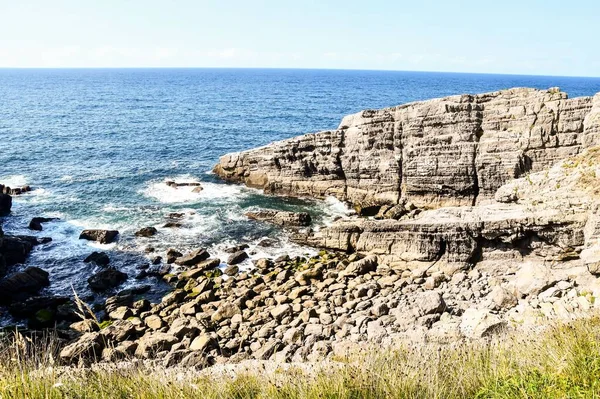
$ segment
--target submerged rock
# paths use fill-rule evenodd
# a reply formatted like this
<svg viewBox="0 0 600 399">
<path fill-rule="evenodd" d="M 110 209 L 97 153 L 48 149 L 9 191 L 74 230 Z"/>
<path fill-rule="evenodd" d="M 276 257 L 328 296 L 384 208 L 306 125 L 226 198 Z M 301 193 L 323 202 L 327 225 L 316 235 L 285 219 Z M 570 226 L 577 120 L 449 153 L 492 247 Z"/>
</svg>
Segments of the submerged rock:
<svg viewBox="0 0 600 399">
<path fill-rule="evenodd" d="M 150 237 L 154 236 L 158 232 L 156 228 L 154 227 L 144 227 L 135 233 L 135 236 L 140 237 Z"/>
<path fill-rule="evenodd" d="M 94 252 L 84 259 L 84 263 L 94 263 L 100 266 L 106 266 L 110 263 L 110 259 L 106 253 L 104 252 Z"/>
<path fill-rule="evenodd" d="M 91 289 L 97 291 L 105 291 L 116 287 L 127 280 L 127 274 L 112 268 L 108 268 L 97 273 L 92 276 L 88 279 L 88 283 Z"/>
</svg>

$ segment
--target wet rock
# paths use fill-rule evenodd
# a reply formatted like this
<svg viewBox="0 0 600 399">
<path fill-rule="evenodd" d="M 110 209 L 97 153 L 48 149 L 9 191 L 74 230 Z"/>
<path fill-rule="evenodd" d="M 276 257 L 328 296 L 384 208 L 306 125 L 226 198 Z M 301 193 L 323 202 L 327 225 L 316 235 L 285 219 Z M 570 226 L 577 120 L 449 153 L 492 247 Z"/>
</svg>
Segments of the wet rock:
<svg viewBox="0 0 600 399">
<path fill-rule="evenodd" d="M 6 266 L 12 266 L 18 264 L 23 264 L 34 247 L 40 243 L 36 237 L 30 236 L 14 236 L 4 235 L 0 240 L 0 254 L 2 254 L 6 264 Z"/>
<path fill-rule="evenodd" d="M 108 244 L 114 242 L 119 234 L 119 232 L 115 230 L 88 229 L 82 231 L 80 235 L 79 239 L 84 239 L 90 241 L 95 241 L 102 244 Z"/>
<path fill-rule="evenodd" d="M 174 263 L 183 266 L 192 266 L 205 260 L 209 258 L 210 254 L 206 250 L 201 248 L 191 252 L 183 256 L 176 258 Z"/>
<path fill-rule="evenodd" d="M 249 248 L 249 245 L 245 244 L 240 244 L 242 245 L 239 245 L 231 247 L 224 249 L 224 252 L 228 253 L 233 254 L 240 251 L 243 251 Z"/>
<path fill-rule="evenodd" d="M 108 268 L 97 273 L 92 276 L 88 279 L 88 283 L 91 289 L 97 291 L 105 291 L 116 287 L 127 280 L 127 274 L 124 273 L 113 268 Z"/>
<path fill-rule="evenodd" d="M 29 224 L 29 229 L 31 230 L 40 231 L 44 230 L 42 224 L 57 220 L 59 219 L 57 218 L 37 217 L 33 217 Z"/>
<path fill-rule="evenodd" d="M 106 253 L 104 252 L 94 252 L 84 259 L 84 263 L 94 263 L 97 265 L 102 266 L 106 266 L 110 263 L 110 259 Z"/>
<path fill-rule="evenodd" d="M 235 265 L 240 263 L 249 258 L 248 254 L 244 251 L 238 251 L 234 253 L 228 258 L 227 264 L 231 265 Z"/>
<path fill-rule="evenodd" d="M 136 232 L 135 235 L 135 236 L 140 237 L 150 237 L 154 236 L 158 232 L 156 228 L 152 227 L 144 227 Z"/>
<path fill-rule="evenodd" d="M 225 274 L 229 276 L 235 276 L 239 271 L 239 267 L 236 265 L 229 265 L 224 271 Z"/>
<path fill-rule="evenodd" d="M 166 222 L 163 226 L 163 228 L 180 228 L 184 225 L 182 223 L 174 221 L 168 221 L 170 222 Z"/>
<path fill-rule="evenodd" d="M 212 270 L 216 268 L 220 265 L 220 259 L 210 259 L 198 263 L 191 269 L 181 273 L 179 276 L 179 280 L 194 279 L 204 275 L 208 271 Z"/>
<path fill-rule="evenodd" d="M 165 263 L 170 264 L 174 263 L 176 259 L 183 256 L 184 255 L 180 252 L 172 248 L 169 248 L 166 253 L 167 261 L 168 262 Z"/>
<path fill-rule="evenodd" d="M 45 271 L 36 267 L 29 267 L 24 270 L 8 276 L 0 281 L 0 303 L 5 303 L 20 299 L 25 298 L 39 291 L 43 288 L 49 286 L 49 274 Z"/>
<path fill-rule="evenodd" d="M 9 194 L 0 193 L 0 216 L 4 216 L 8 215 L 11 211 L 12 205 L 12 198 Z"/>
<path fill-rule="evenodd" d="M 21 187 L 11 188 L 11 187 L 0 184 L 0 194 L 10 195 L 15 196 L 23 194 L 31 191 L 31 187 L 27 185 Z"/>
<path fill-rule="evenodd" d="M 264 247 L 272 247 L 277 244 L 277 240 L 276 240 L 269 238 L 265 238 L 263 239 L 257 243 L 257 246 Z"/>
<path fill-rule="evenodd" d="M 200 183 L 196 182 L 180 182 L 170 181 L 166 181 L 165 184 L 169 186 L 174 188 L 183 187 L 191 187 L 200 188 L 202 191 L 202 187 Z"/>
<path fill-rule="evenodd" d="M 40 310 L 47 309 L 51 310 L 55 313 L 59 306 L 69 303 L 70 301 L 69 297 L 53 296 L 34 296 L 26 299 L 22 301 L 16 302 L 10 305 L 8 311 L 14 316 L 18 318 L 27 318 L 31 317 Z"/>
</svg>

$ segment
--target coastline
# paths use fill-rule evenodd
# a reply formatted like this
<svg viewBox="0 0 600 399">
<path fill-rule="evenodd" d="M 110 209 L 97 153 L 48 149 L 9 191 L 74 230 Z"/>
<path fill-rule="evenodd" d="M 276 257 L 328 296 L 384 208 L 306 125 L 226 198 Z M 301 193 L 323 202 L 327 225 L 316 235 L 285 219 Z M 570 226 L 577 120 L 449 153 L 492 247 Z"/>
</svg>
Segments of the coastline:
<svg viewBox="0 0 600 399">
<path fill-rule="evenodd" d="M 180 367 L 207 371 L 213 377 L 225 369 L 237 376 L 265 363 L 277 371 L 282 363 L 287 371 L 305 363 L 308 375 L 314 367 L 340 367 L 356 353 L 371 353 L 373 346 L 383 353 L 395 353 L 402 348 L 474 348 L 546 331 L 564 323 L 593 323 L 598 308 L 600 261 L 600 180 L 598 96 L 572 100 L 556 89 L 544 91 L 517 89 L 510 91 L 438 100 L 361 113 L 344 119 L 340 126 L 345 144 L 336 148 L 335 132 L 316 133 L 223 157 L 214 170 L 222 177 L 276 194 L 353 199 L 357 213 L 322 224 L 305 212 L 248 208 L 245 217 L 270 226 L 300 245 L 316 248 L 311 256 L 256 258 L 255 248 L 238 241 L 216 255 L 202 246 L 179 252 L 166 243 L 160 248 L 144 248 L 150 263 L 137 266 L 139 281 L 155 278 L 168 285 L 168 292 L 148 297 L 153 284 L 137 284 L 123 290 L 123 282 L 131 280 L 102 249 L 118 240 L 145 240 L 179 224 L 185 214 L 171 213 L 157 224 L 124 234 L 108 229 L 82 230 L 79 238 L 96 242 L 102 246 L 85 260 L 96 272 L 87 282 L 103 301 L 87 306 L 85 297 L 35 296 L 49 281 L 47 272 L 28 265 L 25 258 L 35 245 L 47 245 L 36 238 L 0 234 L 0 251 L 10 267 L 22 263 L 27 267 L 5 277 L 0 284 L 24 284 L 5 299 L 13 313 L 30 322 L 30 331 L 4 331 L 5 337 L 36 336 L 35 330 L 53 329 L 58 337 L 57 361 L 66 366 L 124 365 L 134 368 L 141 364 L 162 369 Z M 532 144 L 514 157 L 498 159 L 529 166 L 525 169 L 493 168 L 486 175 L 493 184 L 481 191 L 481 168 L 449 163 L 446 138 L 491 125 L 492 129 L 482 131 L 476 146 L 467 145 L 473 155 L 472 166 L 487 157 L 474 150 L 496 133 L 498 149 L 508 135 L 533 137 L 538 134 L 558 137 L 553 148 L 544 145 L 538 154 Z M 405 167 L 414 161 L 404 157 L 396 169 L 384 152 L 409 146 L 383 145 L 400 128 L 390 113 L 418 107 L 432 111 L 421 126 L 430 156 L 410 170 L 422 177 L 407 190 Z M 508 101 L 507 115 L 492 113 L 500 125 L 485 120 L 485 109 L 473 106 L 474 97 L 491 104 L 496 96 Z M 163 185 L 188 194 L 206 192 L 202 182 L 164 181 Z M 55 221 L 41 218 L 31 221 L 30 228 L 37 230 Z M 477 179 L 477 191 L 462 180 L 464 170 Z M 439 124 L 440 116 L 458 110 L 458 116 L 440 117 L 455 129 Z M 422 172 L 432 161 L 439 166 L 434 174 Z M 4 214 L 9 215 L 8 198 L 3 196 Z M 529 110 L 535 110 L 535 124 L 528 122 Z M 353 187 L 351 173 L 362 175 Z M 556 110 L 541 118 L 540 109 Z M 450 173 L 442 165 L 460 166 Z M 402 157 L 425 152 L 403 151 Z M 446 185 L 426 183 L 442 178 Z M 476 122 L 470 119 L 470 111 L 478 113 Z M 409 119 L 400 119 L 408 125 L 417 126 Z M 343 160 L 365 160 L 354 164 Z"/>
</svg>

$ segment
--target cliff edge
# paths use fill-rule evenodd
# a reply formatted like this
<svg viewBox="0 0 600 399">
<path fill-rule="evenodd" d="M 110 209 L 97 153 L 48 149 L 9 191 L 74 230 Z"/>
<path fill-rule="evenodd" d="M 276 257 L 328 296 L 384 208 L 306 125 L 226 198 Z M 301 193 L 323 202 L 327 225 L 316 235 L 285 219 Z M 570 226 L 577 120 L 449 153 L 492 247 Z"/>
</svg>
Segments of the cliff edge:
<svg viewBox="0 0 600 399">
<path fill-rule="evenodd" d="M 274 194 L 322 198 L 330 195 L 361 208 L 409 201 L 419 207 L 458 206 L 479 204 L 492 199 L 497 189 L 513 179 L 548 168 L 558 161 L 580 153 L 584 149 L 600 143 L 600 93 L 592 97 L 570 98 L 556 87 L 546 90 L 515 88 L 507 90 L 475 95 L 460 95 L 411 103 L 379 110 L 367 110 L 344 117 L 338 129 L 304 135 L 247 151 L 224 155 L 214 169 L 215 174 L 228 181 L 242 183 Z"/>
</svg>

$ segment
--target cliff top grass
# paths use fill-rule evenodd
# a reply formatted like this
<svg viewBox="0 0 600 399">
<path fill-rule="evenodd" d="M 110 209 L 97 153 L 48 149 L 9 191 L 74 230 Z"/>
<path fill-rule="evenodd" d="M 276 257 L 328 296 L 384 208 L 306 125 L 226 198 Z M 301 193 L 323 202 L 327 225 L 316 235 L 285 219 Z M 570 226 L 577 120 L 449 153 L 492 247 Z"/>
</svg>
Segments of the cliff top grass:
<svg viewBox="0 0 600 399">
<path fill-rule="evenodd" d="M 544 333 L 505 337 L 496 342 L 464 344 L 452 347 L 417 346 L 411 349 L 364 354 L 352 359 L 336 359 L 335 367 L 314 367 L 315 372 L 307 374 L 299 369 L 291 368 L 270 373 L 261 373 L 258 366 L 254 374 L 237 374 L 234 378 L 211 373 L 154 369 L 150 372 L 135 367 L 124 369 L 113 367 L 91 369 L 57 367 L 53 361 L 57 349 L 55 340 L 48 338 L 34 342 L 19 336 L 10 340 L 5 339 L 0 348 L 0 398 L 153 398 L 169 399 L 182 398 L 287 398 L 291 399 L 342 398 L 583 398 L 600 397 L 600 318 L 596 317 L 550 327 Z"/>
</svg>

